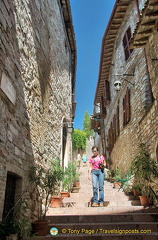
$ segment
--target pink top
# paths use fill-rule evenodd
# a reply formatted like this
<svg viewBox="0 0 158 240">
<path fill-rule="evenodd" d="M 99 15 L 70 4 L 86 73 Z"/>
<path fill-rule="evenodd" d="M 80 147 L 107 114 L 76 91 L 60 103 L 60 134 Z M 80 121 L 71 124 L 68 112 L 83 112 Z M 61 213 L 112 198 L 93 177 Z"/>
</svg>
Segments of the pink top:
<svg viewBox="0 0 158 240">
<path fill-rule="evenodd" d="M 99 164 L 99 163 L 103 163 L 104 159 L 105 161 L 104 156 L 98 156 L 97 154 L 97 156 L 93 158 L 92 156 L 89 160 L 89 163 L 92 163 L 92 170 L 96 169 L 100 169 Z"/>
</svg>

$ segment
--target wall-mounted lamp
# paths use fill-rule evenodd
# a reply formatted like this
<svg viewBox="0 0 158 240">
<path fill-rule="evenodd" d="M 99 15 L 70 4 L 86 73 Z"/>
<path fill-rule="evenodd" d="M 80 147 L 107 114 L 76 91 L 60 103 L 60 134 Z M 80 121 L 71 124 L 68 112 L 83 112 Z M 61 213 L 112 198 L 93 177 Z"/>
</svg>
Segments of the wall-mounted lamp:
<svg viewBox="0 0 158 240">
<path fill-rule="evenodd" d="M 71 134 L 73 133 L 74 129 L 71 125 L 70 127 L 67 127 L 68 132 Z"/>
<path fill-rule="evenodd" d="M 119 92 L 122 85 L 122 82 L 120 80 L 116 80 L 114 83 L 114 90 L 118 92 L 118 90 Z M 117 74 L 113 76 L 121 76 L 121 79 L 129 83 L 134 86 L 135 84 L 128 80 L 122 77 L 125 76 L 134 76 L 134 72 L 133 74 Z"/>
<path fill-rule="evenodd" d="M 90 118 L 95 119 L 100 119 L 100 113 L 96 113 L 90 116 L 92 117 Z"/>
<path fill-rule="evenodd" d="M 67 131 L 70 133 L 73 133 L 74 128 L 73 127 L 74 122 L 63 122 L 63 126 L 67 127 Z"/>
<path fill-rule="evenodd" d="M 96 114 L 91 115 L 91 119 L 93 119 L 97 121 L 103 121 L 103 120 L 100 115 L 100 113 L 96 113 Z"/>
</svg>

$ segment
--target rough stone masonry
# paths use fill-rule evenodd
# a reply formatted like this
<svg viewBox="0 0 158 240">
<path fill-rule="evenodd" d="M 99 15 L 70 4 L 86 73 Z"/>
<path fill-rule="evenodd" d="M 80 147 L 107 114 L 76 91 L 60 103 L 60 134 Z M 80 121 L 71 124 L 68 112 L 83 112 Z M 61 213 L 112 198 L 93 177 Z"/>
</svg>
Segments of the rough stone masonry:
<svg viewBox="0 0 158 240">
<path fill-rule="evenodd" d="M 62 5 L 64 1 L 54 0 L 12 0 L 2 0 L 0 3 L 0 108 L 1 112 L 0 117 L 0 213 L 0 219 L 2 219 L 3 209 L 6 208 L 5 204 L 5 195 L 7 174 L 15 176 L 15 201 L 29 184 L 28 175 L 28 169 L 32 164 L 37 163 L 44 166 L 49 164 L 49 160 L 55 157 L 61 158 L 63 156 L 62 151 L 65 151 L 65 157 L 62 161 L 68 161 L 71 156 L 71 135 L 67 135 L 66 150 L 62 147 L 63 131 L 63 121 L 67 122 L 72 120 L 72 104 L 74 92 L 72 85 L 75 81 L 73 72 L 75 72 L 75 65 L 72 61 L 72 49 L 75 53 L 75 41 L 71 19 L 71 15 L 69 1 L 66 1 L 68 5 Z M 70 28 L 68 33 L 65 23 L 65 15 L 70 21 Z M 29 191 L 25 195 L 31 210 L 32 202 L 29 198 Z M 28 216 L 31 216 L 31 212 L 27 211 Z M 64 10 L 67 13 L 63 15 Z M 68 35 L 71 34 L 71 39 Z M 73 61 L 76 61 L 74 56 Z"/>
</svg>

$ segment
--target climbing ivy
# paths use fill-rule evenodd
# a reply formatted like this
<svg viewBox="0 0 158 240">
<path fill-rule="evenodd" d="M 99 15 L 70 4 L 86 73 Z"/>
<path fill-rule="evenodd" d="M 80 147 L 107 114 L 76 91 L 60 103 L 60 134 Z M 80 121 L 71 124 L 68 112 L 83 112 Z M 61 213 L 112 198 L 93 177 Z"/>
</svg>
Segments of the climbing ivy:
<svg viewBox="0 0 158 240">
<path fill-rule="evenodd" d="M 95 131 L 91 130 L 90 121 L 90 117 L 88 111 L 86 111 L 84 115 L 84 116 L 83 130 L 86 134 L 86 137 L 89 138 L 91 136 L 93 136 L 94 132 Z"/>
<path fill-rule="evenodd" d="M 73 149 L 80 149 L 85 150 L 86 146 L 86 133 L 80 130 L 78 130 L 74 129 L 74 131 L 72 135 L 72 143 Z"/>
</svg>

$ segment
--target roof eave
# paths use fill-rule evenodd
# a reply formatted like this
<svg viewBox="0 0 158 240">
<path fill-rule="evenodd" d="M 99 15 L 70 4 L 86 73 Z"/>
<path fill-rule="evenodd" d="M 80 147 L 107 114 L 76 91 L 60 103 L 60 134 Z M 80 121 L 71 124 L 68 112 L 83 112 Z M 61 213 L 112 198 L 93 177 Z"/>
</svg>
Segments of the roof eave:
<svg viewBox="0 0 158 240">
<path fill-rule="evenodd" d="M 109 21 L 107 26 L 102 40 L 102 44 L 100 60 L 99 74 L 97 86 L 95 95 L 94 104 L 97 104 L 99 101 L 100 95 L 99 90 L 102 94 L 103 90 L 103 81 L 100 79 L 105 78 L 101 76 L 102 74 L 103 66 L 107 66 L 106 65 L 106 58 L 109 65 L 108 70 L 103 73 L 104 75 L 108 76 L 108 75 L 110 71 L 110 67 L 112 63 L 112 59 L 114 47 L 115 42 L 118 31 L 122 23 L 128 6 L 131 2 L 133 0 L 122 1 L 124 0 L 116 0 L 115 4 L 112 11 Z M 121 12 L 117 11 L 119 7 L 121 8 L 122 6 L 122 10 Z M 108 80 L 108 77 L 104 79 L 104 81 Z M 118 17 L 119 19 L 119 21 L 114 18 Z M 106 53 L 109 57 L 107 59 L 106 57 Z M 112 33 L 109 32 L 111 31 Z M 107 45 L 107 49 L 106 47 Z M 104 65 L 103 64 L 104 61 Z"/>
</svg>

